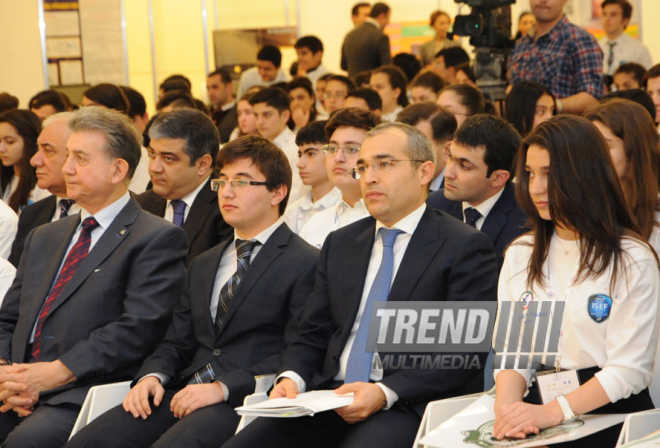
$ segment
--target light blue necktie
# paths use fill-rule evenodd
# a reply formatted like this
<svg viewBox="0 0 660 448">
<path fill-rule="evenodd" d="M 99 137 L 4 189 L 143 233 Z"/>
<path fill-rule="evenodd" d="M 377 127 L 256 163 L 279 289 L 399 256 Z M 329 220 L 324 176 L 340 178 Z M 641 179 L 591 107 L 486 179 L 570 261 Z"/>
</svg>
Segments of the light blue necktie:
<svg viewBox="0 0 660 448">
<path fill-rule="evenodd" d="M 173 224 L 180 227 L 183 227 L 185 213 L 186 203 L 181 200 L 171 200 L 171 204 L 173 208 Z"/>
<path fill-rule="evenodd" d="M 398 229 L 387 229 L 383 227 L 378 230 L 383 242 L 383 252 L 381 264 L 368 295 L 360 323 L 348 359 L 344 383 L 363 382 L 369 382 L 373 353 L 367 351 L 367 341 L 373 306 L 373 302 L 387 301 L 390 292 L 394 263 L 393 247 L 397 236 L 404 232 Z"/>
</svg>

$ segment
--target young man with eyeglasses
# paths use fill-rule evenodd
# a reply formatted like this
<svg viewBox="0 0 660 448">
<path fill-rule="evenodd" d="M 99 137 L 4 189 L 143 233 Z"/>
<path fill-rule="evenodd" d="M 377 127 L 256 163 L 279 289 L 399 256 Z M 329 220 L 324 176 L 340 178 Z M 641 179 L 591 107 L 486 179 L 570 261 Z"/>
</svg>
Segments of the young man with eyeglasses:
<svg viewBox="0 0 660 448">
<path fill-rule="evenodd" d="M 336 205 L 318 213 L 311 217 L 298 234 L 311 245 L 320 249 L 329 233 L 363 218 L 368 216 L 368 212 L 363 201 L 359 181 L 353 178 L 352 171 L 355 167 L 360 154 L 360 148 L 369 130 L 381 123 L 379 118 L 372 113 L 354 108 L 348 108 L 339 111 L 333 115 L 326 126 L 326 133 L 329 143 L 322 148 L 327 157 L 325 161 L 328 178 L 341 192 L 342 198 Z"/>
<path fill-rule="evenodd" d="M 312 291 L 319 253 L 291 231 L 281 219 L 288 200 L 288 189 L 291 184 L 291 170 L 283 152 L 265 138 L 246 135 L 224 146 L 217 161 L 220 176 L 210 182 L 216 192 L 223 217 L 235 230 L 231 237 L 193 260 L 188 270 L 187 289 L 174 312 L 172 323 L 164 340 L 143 364 L 124 403 L 95 420 L 71 440 L 69 447 L 108 446 L 161 447 L 218 447 L 235 433 L 240 418 L 233 409 L 242 404 L 245 396 L 254 392 L 256 375 L 271 374 L 279 368 L 281 352 L 294 338 L 304 305 Z"/>
<path fill-rule="evenodd" d="M 302 228 L 314 215 L 335 205 L 341 200 L 342 195 L 340 190 L 329 180 L 325 165 L 326 156 L 323 151 L 323 146 L 328 143 L 325 131 L 326 121 L 316 121 L 305 126 L 297 133 L 296 142 L 299 148 L 298 173 L 304 184 L 311 187 L 311 191 L 298 200 L 288 205 L 283 219 L 294 233 L 298 233 Z"/>
<path fill-rule="evenodd" d="M 483 368 L 435 369 L 407 366 L 397 369 L 373 361 L 380 355 L 369 350 L 367 342 L 373 306 L 378 302 L 429 301 L 473 301 L 496 300 L 497 271 L 493 246 L 486 235 L 426 205 L 429 184 L 433 178 L 435 153 L 428 139 L 417 129 L 401 123 L 387 123 L 372 129 L 363 141 L 356 163 L 363 198 L 370 216 L 330 234 L 322 249 L 314 292 L 307 301 L 297 337 L 284 354 L 271 398 L 292 397 L 307 390 L 335 390 L 336 394 L 354 393 L 354 402 L 348 406 L 298 419 L 259 418 L 231 439 L 223 448 L 292 448 L 313 446 L 317 448 L 403 447 L 412 445 L 428 401 L 483 391 Z M 479 360 L 483 367 L 485 354 L 461 353 Z"/>
<path fill-rule="evenodd" d="M 336 111 L 345 107 L 345 101 L 348 94 L 356 88 L 355 83 L 348 77 L 341 75 L 334 75 L 329 77 L 326 83 L 324 94 L 324 107 L 328 114 L 331 114 Z"/>
</svg>

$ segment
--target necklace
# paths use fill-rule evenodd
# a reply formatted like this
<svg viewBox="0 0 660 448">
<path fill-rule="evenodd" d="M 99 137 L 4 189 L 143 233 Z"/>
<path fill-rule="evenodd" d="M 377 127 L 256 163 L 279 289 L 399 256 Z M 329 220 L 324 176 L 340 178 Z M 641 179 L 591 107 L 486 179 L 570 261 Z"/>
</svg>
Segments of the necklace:
<svg viewBox="0 0 660 448">
<path fill-rule="evenodd" d="M 568 255 L 576 246 L 577 245 L 573 245 L 570 249 L 566 250 L 561 241 L 561 238 L 557 236 L 557 240 L 564 254 L 564 255 Z"/>
</svg>

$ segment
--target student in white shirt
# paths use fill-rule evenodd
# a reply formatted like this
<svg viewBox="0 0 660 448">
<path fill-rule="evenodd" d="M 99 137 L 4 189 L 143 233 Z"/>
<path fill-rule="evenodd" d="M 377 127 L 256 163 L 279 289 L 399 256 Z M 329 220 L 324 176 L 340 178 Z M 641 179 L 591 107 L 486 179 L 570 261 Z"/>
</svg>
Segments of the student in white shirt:
<svg viewBox="0 0 660 448">
<path fill-rule="evenodd" d="M 298 59 L 295 74 L 292 67 L 292 76 L 302 76 L 306 77 L 311 81 L 314 91 L 316 91 L 319 78 L 330 73 L 329 69 L 323 65 L 322 61 L 324 49 L 322 41 L 316 36 L 309 35 L 301 38 L 296 42 L 295 47 Z M 323 106 L 320 98 L 316 97 L 316 108 L 321 111 Z"/>
<path fill-rule="evenodd" d="M 658 178 L 660 166 L 660 151 L 657 132 L 654 124 L 645 108 L 631 101 L 615 98 L 594 106 L 585 112 L 585 118 L 593 122 L 606 140 L 615 169 L 620 181 L 625 198 L 640 226 L 641 236 L 647 239 L 656 252 L 660 254 L 660 210 L 658 198 Z"/>
<path fill-rule="evenodd" d="M 304 77 L 297 77 L 287 84 L 286 89 L 289 95 L 290 101 L 290 105 L 291 117 L 288 124 L 293 130 L 294 134 L 297 134 L 299 130 L 308 124 L 313 122 L 319 119 L 316 107 L 316 98 L 314 93 L 314 89 L 310 80 Z"/>
<path fill-rule="evenodd" d="M 396 116 L 404 107 L 408 106 L 408 98 L 406 89 L 407 81 L 405 73 L 399 67 L 392 65 L 387 65 L 378 68 L 372 72 L 370 80 L 370 85 L 373 90 L 377 91 L 382 100 L 382 113 L 381 117 L 383 122 L 392 122 L 396 121 Z"/>
<path fill-rule="evenodd" d="M 621 65 L 630 62 L 638 63 L 648 70 L 653 64 L 649 49 L 643 45 L 640 40 L 632 38 L 625 31 L 631 19 L 633 7 L 627 0 L 606 0 L 602 2 L 602 13 L 601 17 L 602 23 L 606 36 L 600 39 L 598 43 L 603 53 L 603 74 L 613 76 L 617 68 Z"/>
<path fill-rule="evenodd" d="M 256 120 L 253 108 L 249 101 L 255 93 L 248 93 L 238 100 L 237 105 L 238 126 L 233 131 L 230 137 L 230 141 L 232 141 L 239 137 L 247 135 L 259 135 L 256 124 Z"/>
<path fill-rule="evenodd" d="M 18 215 L 26 206 L 50 195 L 50 193 L 41 189 L 37 185 L 37 179 L 35 170 L 30 164 L 30 160 L 37 150 L 37 139 L 41 130 L 41 123 L 37 115 L 30 111 L 17 109 L 5 112 L 0 115 L 0 159 L 2 163 L 2 168 L 0 172 L 0 184 L 2 188 L 2 200 Z"/>
<path fill-rule="evenodd" d="M 302 180 L 303 184 L 312 188 L 303 197 L 294 202 L 289 204 L 284 215 L 284 220 L 292 231 L 297 234 L 311 217 L 320 212 L 337 204 L 341 199 L 341 191 L 329 180 L 325 166 L 326 157 L 322 149 L 328 142 L 325 129 L 327 121 L 316 121 L 302 128 L 296 136 L 296 143 L 299 148 L 298 153 L 299 159 L 297 163 L 298 173 L 294 172 L 293 176 L 299 176 Z"/>
<path fill-rule="evenodd" d="M 336 205 L 314 215 L 300 231 L 299 235 L 314 247 L 321 248 L 328 234 L 333 231 L 353 223 L 369 215 L 363 200 L 359 181 L 353 177 L 352 171 L 355 167 L 359 158 L 361 144 L 366 137 L 367 132 L 380 123 L 380 119 L 370 112 L 354 108 L 349 108 L 341 110 L 332 116 L 326 127 L 326 133 L 329 137 L 329 144 L 323 148 L 326 155 L 326 167 L 328 178 L 341 192 L 342 198 Z"/>
<path fill-rule="evenodd" d="M 531 302 L 551 301 L 550 315 L 562 301 L 565 307 L 556 353 L 550 348 L 543 355 L 540 365 L 522 365 L 530 356 L 523 340 L 495 341 L 496 352 L 517 352 L 514 369 L 495 370 L 496 390 L 494 436 L 499 439 L 506 437 L 520 438 L 560 424 L 582 414 L 630 413 L 654 408 L 647 387 L 652 377 L 658 334 L 658 295 L 660 291 L 660 276 L 657 257 L 639 234 L 640 230 L 626 202 L 605 141 L 596 128 L 586 119 L 567 115 L 554 117 L 541 125 L 524 141 L 518 154 L 516 190 L 520 205 L 531 219 L 532 231 L 515 241 L 507 251 L 500 277 L 498 298 L 500 302 L 513 302 L 512 307 L 529 307 Z M 570 392 L 541 404 L 536 382 L 527 397 L 523 396 L 536 370 L 555 369 L 577 370 L 581 385 Z M 614 447 L 621 428 L 620 424 L 577 441 L 554 445 L 560 447 L 587 446 Z M 520 334 L 526 334 L 528 321 L 533 326 L 536 319 L 526 319 L 521 326 Z"/>
<path fill-rule="evenodd" d="M 282 150 L 288 158 L 292 172 L 296 172 L 296 165 L 298 158 L 298 147 L 295 142 L 295 136 L 287 124 L 291 116 L 289 95 L 283 90 L 278 88 L 267 88 L 258 92 L 250 99 L 250 103 L 253 107 L 257 128 L 260 135 L 272 142 Z M 289 199 L 295 201 L 304 195 L 310 189 L 303 185 L 299 176 L 294 176 Z"/>
<path fill-rule="evenodd" d="M 277 47 L 270 45 L 264 45 L 257 54 L 257 66 L 247 69 L 242 73 L 236 97 L 241 98 L 245 95 L 250 88 L 254 86 L 263 86 L 268 87 L 274 84 L 282 82 L 287 82 L 291 79 L 281 68 L 282 56 L 281 51 Z"/>
</svg>

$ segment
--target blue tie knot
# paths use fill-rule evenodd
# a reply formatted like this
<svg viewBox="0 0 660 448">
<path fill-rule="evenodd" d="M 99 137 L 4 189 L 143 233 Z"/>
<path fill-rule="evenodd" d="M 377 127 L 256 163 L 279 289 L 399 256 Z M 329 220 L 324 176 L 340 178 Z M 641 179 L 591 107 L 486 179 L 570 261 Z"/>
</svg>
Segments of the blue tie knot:
<svg viewBox="0 0 660 448">
<path fill-rule="evenodd" d="M 385 247 L 393 247 L 396 239 L 399 234 L 404 233 L 401 229 L 388 229 L 383 227 L 379 229 L 379 232 Z"/>
<path fill-rule="evenodd" d="M 99 224 L 94 217 L 87 217 L 82 223 L 82 227 L 84 231 L 88 234 L 90 234 L 93 230 L 99 226 Z"/>
</svg>

